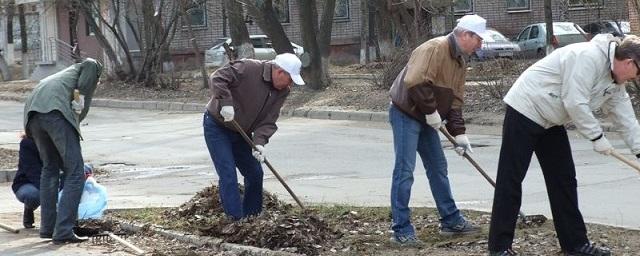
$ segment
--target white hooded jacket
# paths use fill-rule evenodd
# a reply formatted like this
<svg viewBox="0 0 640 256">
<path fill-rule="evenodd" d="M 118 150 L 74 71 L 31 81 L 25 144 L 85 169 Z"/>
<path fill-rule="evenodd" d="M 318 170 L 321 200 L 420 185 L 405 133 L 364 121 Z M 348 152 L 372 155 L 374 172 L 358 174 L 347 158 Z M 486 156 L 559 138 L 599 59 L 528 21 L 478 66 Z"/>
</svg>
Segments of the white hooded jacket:
<svg viewBox="0 0 640 256">
<path fill-rule="evenodd" d="M 589 139 L 597 138 L 603 131 L 599 122 L 592 112 L 600 108 L 611 118 L 614 125 L 633 154 L 640 154 L 640 127 L 634 113 L 629 96 L 626 91 L 624 85 L 615 84 L 612 74 L 614 54 L 618 42 L 616 38 L 607 34 L 601 34 L 596 36 L 589 42 L 573 44 L 556 50 L 548 56 L 534 64 L 522 73 L 504 98 L 505 102 L 520 113 L 545 128 L 565 124 L 572 121 L 582 135 Z"/>
</svg>

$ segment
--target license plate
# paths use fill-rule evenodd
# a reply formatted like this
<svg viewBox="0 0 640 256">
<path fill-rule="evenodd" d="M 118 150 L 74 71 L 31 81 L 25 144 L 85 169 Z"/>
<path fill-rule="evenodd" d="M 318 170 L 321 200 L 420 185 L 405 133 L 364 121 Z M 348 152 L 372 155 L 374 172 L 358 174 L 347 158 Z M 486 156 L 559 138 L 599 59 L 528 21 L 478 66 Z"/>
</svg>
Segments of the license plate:
<svg viewBox="0 0 640 256">
<path fill-rule="evenodd" d="M 513 56 L 513 52 L 500 52 L 497 54 L 501 57 L 504 57 Z"/>
</svg>

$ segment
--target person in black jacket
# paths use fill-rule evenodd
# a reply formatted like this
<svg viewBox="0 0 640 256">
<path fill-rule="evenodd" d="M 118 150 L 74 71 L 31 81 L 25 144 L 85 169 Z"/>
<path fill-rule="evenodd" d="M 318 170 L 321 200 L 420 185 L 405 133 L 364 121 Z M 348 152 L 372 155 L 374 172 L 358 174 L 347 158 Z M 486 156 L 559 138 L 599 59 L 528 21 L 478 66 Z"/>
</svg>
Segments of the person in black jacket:
<svg viewBox="0 0 640 256">
<path fill-rule="evenodd" d="M 40 185 L 40 179 L 42 167 L 42 162 L 39 156 L 39 153 L 34 141 L 23 134 L 20 144 L 18 170 L 12 184 L 12 188 L 18 200 L 24 204 L 23 224 L 25 228 L 33 228 L 34 218 L 34 210 L 40 206 L 40 197 L 39 193 Z"/>
</svg>

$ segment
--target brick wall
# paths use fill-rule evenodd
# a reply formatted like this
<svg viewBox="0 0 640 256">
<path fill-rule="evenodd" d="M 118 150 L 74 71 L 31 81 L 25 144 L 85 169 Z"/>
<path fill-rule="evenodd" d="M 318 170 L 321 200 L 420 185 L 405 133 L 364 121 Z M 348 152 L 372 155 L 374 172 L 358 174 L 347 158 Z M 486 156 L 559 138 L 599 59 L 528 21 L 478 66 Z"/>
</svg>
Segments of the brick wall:
<svg viewBox="0 0 640 256">
<path fill-rule="evenodd" d="M 629 0 L 628 3 L 629 19 L 631 27 L 631 33 L 636 35 L 640 35 L 640 19 L 637 10 L 632 2 L 633 0 Z"/>
<path fill-rule="evenodd" d="M 206 27 L 197 28 L 193 29 L 202 52 L 203 51 L 213 46 L 215 39 L 223 37 L 223 29 L 222 0 L 207 0 L 206 9 L 207 23 Z M 341 44 L 345 42 L 352 42 L 359 43 L 360 28 L 360 0 L 349 0 L 349 19 L 335 20 L 332 29 L 332 44 Z M 301 32 L 299 13 L 300 13 L 298 1 L 294 0 L 289 0 L 289 23 L 283 23 L 282 25 L 285 32 L 293 43 L 302 45 Z M 191 45 L 188 39 L 189 37 L 187 29 L 179 29 L 176 33 L 175 38 L 171 45 L 172 51 L 179 54 L 191 54 Z M 255 22 L 252 24 L 247 23 L 249 34 L 264 34 Z M 317 1 L 319 16 L 321 15 L 323 1 Z"/>
<path fill-rule="evenodd" d="M 473 12 L 487 19 L 489 26 L 494 28 L 508 37 L 515 37 L 519 31 L 529 24 L 544 22 L 544 1 L 538 0 L 529 0 L 531 6 L 529 10 L 521 11 L 507 11 L 507 1 L 485 0 L 473 0 Z M 610 19 L 617 20 L 627 20 L 629 16 L 626 0 L 607 0 L 602 8 L 575 8 L 567 10 L 568 21 L 582 25 L 599 20 L 606 20 Z M 552 4 L 553 21 L 562 21 L 560 18 L 560 0 L 553 0 Z"/>
</svg>

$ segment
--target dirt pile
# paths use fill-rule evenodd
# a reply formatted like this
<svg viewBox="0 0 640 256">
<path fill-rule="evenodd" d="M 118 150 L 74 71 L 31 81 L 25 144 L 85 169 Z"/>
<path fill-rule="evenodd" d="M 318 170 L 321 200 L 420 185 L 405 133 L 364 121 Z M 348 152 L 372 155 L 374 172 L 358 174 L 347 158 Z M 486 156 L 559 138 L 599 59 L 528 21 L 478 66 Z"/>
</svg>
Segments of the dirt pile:
<svg viewBox="0 0 640 256">
<path fill-rule="evenodd" d="M 313 211 L 300 211 L 293 209 L 291 205 L 279 201 L 276 196 L 269 193 L 264 194 L 264 209 L 260 215 L 235 222 L 226 217 L 219 199 L 218 189 L 215 185 L 204 189 L 196 194 L 192 199 L 176 209 L 164 211 L 165 218 L 181 220 L 185 223 L 184 229 L 203 235 L 221 238 L 226 242 L 243 244 L 276 250 L 281 250 L 317 256 L 324 245 L 338 237 L 337 233 L 329 227 L 327 223 Z M 244 188 L 240 187 L 241 193 Z"/>
</svg>

